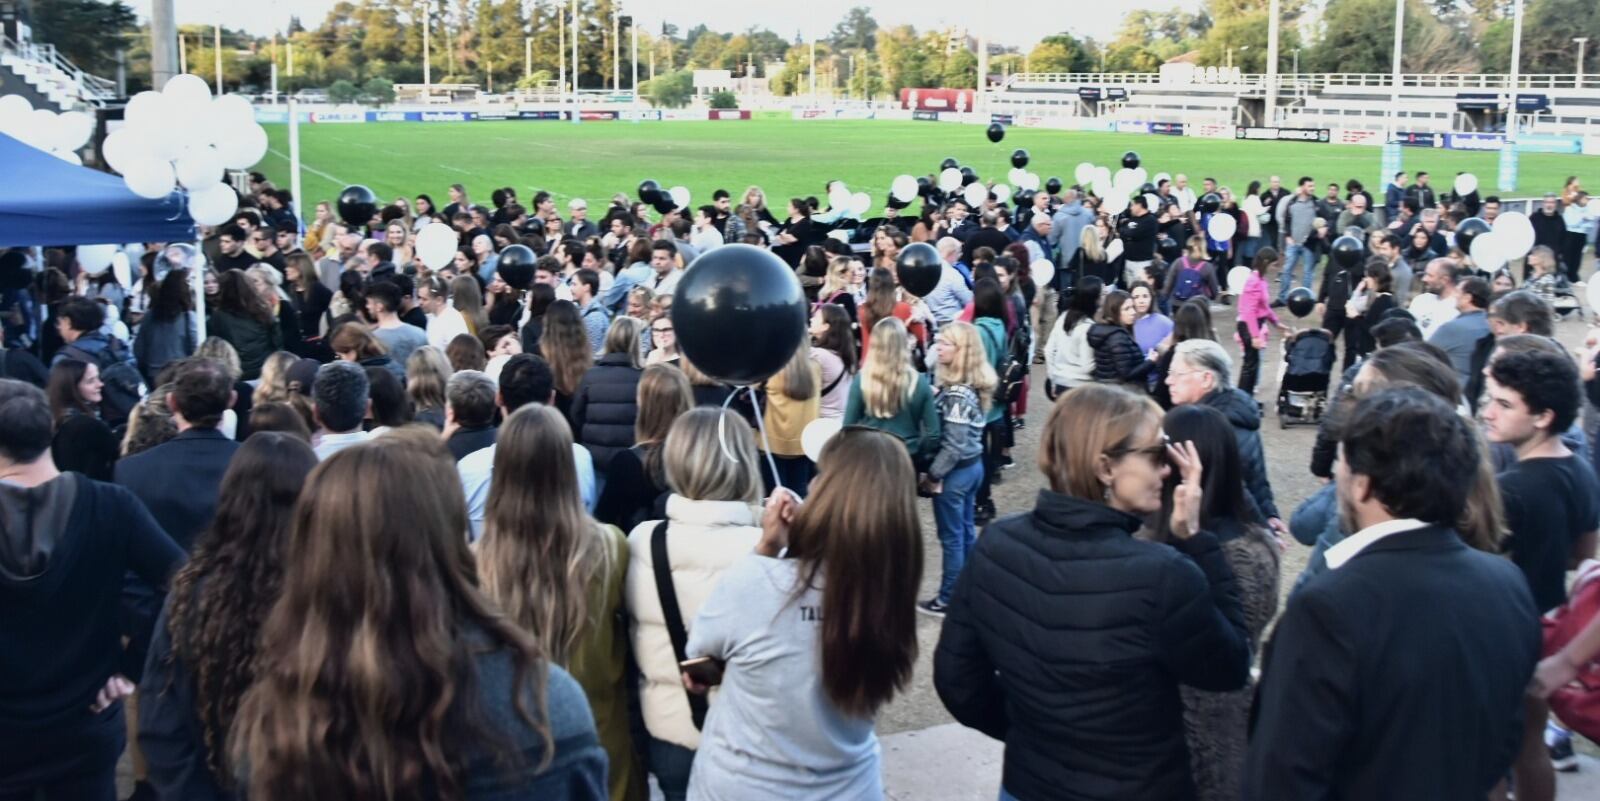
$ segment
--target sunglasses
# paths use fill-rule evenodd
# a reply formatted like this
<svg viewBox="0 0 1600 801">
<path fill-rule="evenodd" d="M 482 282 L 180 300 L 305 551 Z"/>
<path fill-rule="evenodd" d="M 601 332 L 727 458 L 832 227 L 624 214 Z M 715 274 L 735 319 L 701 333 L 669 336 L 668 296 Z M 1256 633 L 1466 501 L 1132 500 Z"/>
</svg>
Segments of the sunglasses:
<svg viewBox="0 0 1600 801">
<path fill-rule="evenodd" d="M 1139 448 L 1129 446 L 1114 448 L 1105 452 L 1106 456 L 1113 459 L 1118 459 L 1129 456 L 1138 456 L 1146 459 L 1154 467 L 1158 468 L 1166 464 L 1168 459 L 1167 450 L 1171 440 L 1163 433 L 1161 444 Z"/>
</svg>

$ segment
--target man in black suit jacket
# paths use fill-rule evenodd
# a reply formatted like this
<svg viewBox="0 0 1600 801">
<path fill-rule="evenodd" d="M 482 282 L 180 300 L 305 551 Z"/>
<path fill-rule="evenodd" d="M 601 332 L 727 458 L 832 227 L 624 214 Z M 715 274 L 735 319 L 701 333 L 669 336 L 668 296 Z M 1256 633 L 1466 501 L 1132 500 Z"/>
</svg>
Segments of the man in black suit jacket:
<svg viewBox="0 0 1600 801">
<path fill-rule="evenodd" d="M 220 483 L 239 444 L 217 430 L 225 411 L 233 405 L 234 391 L 222 366 L 211 360 L 193 359 L 178 366 L 174 374 L 174 387 L 167 400 L 179 432 L 176 438 L 144 452 L 121 459 L 116 466 L 114 480 L 138 496 L 172 539 L 187 552 L 214 515 Z"/>
<path fill-rule="evenodd" d="M 1480 454 L 1469 422 L 1437 396 L 1414 387 L 1383 390 L 1357 403 L 1340 437 L 1341 459 L 1335 470 L 1341 515 L 1357 532 L 1327 551 L 1328 571 L 1315 577 L 1293 596 L 1265 653 L 1243 784 L 1245 799 L 1362 799 L 1366 801 L 1484 798 L 1505 775 L 1520 745 L 1525 694 L 1542 646 L 1539 618 L 1525 581 L 1511 561 L 1467 547 L 1452 527 L 1472 492 Z"/>
</svg>

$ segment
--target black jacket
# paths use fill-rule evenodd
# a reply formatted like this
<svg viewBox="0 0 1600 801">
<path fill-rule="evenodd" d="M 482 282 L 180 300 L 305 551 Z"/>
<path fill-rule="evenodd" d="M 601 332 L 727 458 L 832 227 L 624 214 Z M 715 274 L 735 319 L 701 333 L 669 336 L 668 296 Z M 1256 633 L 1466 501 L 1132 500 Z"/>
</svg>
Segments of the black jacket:
<svg viewBox="0 0 1600 801">
<path fill-rule="evenodd" d="M 259 378 L 261 368 L 266 358 L 274 352 L 283 348 L 282 330 L 277 320 L 268 323 L 224 310 L 218 310 L 207 318 L 208 335 L 216 336 L 232 344 L 239 356 L 242 380 L 251 381 Z"/>
<path fill-rule="evenodd" d="M 1011 242 L 1010 238 L 1003 232 L 996 228 L 980 228 L 964 241 L 962 260 L 968 264 L 972 264 L 974 251 L 980 247 L 987 247 L 993 250 L 997 256 L 1005 254 L 1005 249 Z"/>
<path fill-rule="evenodd" d="M 1092 376 L 1097 382 L 1142 382 L 1155 365 L 1144 357 L 1130 331 L 1121 326 L 1099 323 L 1093 323 L 1087 334 L 1087 342 L 1094 351 L 1095 365 Z"/>
<path fill-rule="evenodd" d="M 612 458 L 618 451 L 634 445 L 635 423 L 638 416 L 636 392 L 643 371 L 632 366 L 630 354 L 622 353 L 605 354 L 585 373 L 574 395 L 570 414 L 575 440 L 590 450 L 597 472 L 604 473 L 609 470 Z"/>
<path fill-rule="evenodd" d="M 1468 548 L 1451 529 L 1434 526 L 1394 534 L 1374 542 L 1342 566 L 1314 576 L 1293 595 L 1265 653 L 1243 783 L 1245 799 L 1364 799 L 1369 801 L 1483 798 L 1504 775 L 1518 750 L 1523 724 L 1523 696 L 1541 651 L 1540 620 L 1522 573 L 1508 560 Z"/>
<path fill-rule="evenodd" d="M 1567 230 L 1562 214 L 1558 211 L 1553 214 L 1545 214 L 1541 208 L 1528 215 L 1531 224 L 1535 233 L 1535 246 L 1543 246 L 1550 247 L 1557 255 L 1562 252 L 1564 237 Z"/>
<path fill-rule="evenodd" d="M 1118 233 L 1124 244 L 1124 260 L 1135 262 L 1150 261 L 1154 256 L 1159 225 L 1155 214 L 1148 213 L 1140 217 L 1127 216 L 1118 226 Z"/>
<path fill-rule="evenodd" d="M 446 442 L 446 447 L 457 461 L 472 453 L 495 444 L 497 433 L 497 427 L 492 425 L 477 427 L 461 427 Z"/>
<path fill-rule="evenodd" d="M 1173 547 L 1132 538 L 1141 521 L 1109 507 L 1045 490 L 1031 513 L 1002 518 L 986 528 L 955 586 L 934 658 L 934 685 L 942 701 L 957 720 L 1006 743 L 1002 787 L 1022 801 L 1112 799 L 1151 801 L 1193 798 L 1179 684 L 1215 691 L 1239 689 L 1247 682 L 1250 657 L 1248 635 L 1231 572 L 1216 539 L 1205 531 Z"/>
<path fill-rule="evenodd" d="M 1248 498 L 1265 519 L 1280 518 L 1266 470 L 1264 452 L 1260 433 L 1261 411 L 1253 399 L 1237 387 L 1216 390 L 1202 398 L 1200 403 L 1222 412 L 1234 430 L 1240 458 L 1240 467 Z"/>
<path fill-rule="evenodd" d="M 143 452 L 123 458 L 115 465 L 115 481 L 138 497 L 172 540 L 185 551 L 191 551 L 196 538 L 209 524 L 215 512 L 220 484 L 232 458 L 240 445 L 213 428 L 193 428 L 179 434 L 174 439 Z"/>
</svg>

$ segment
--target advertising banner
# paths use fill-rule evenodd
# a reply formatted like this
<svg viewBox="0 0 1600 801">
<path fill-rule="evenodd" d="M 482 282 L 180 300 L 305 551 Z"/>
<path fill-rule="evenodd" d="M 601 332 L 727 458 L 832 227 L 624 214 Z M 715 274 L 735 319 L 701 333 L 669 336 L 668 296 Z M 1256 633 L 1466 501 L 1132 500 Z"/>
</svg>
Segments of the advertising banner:
<svg viewBox="0 0 1600 801">
<path fill-rule="evenodd" d="M 1503 134 L 1478 133 L 1451 133 L 1446 135 L 1445 142 L 1445 147 L 1449 149 L 1481 151 L 1497 151 L 1504 145 L 1504 138 Z"/>
<path fill-rule="evenodd" d="M 726 109 L 717 109 L 709 111 L 709 119 L 714 121 L 721 120 L 746 120 L 750 118 L 750 113 L 748 110 Z"/>
<path fill-rule="evenodd" d="M 667 121 L 706 121 L 706 115 L 704 111 L 692 109 L 659 109 L 660 119 Z"/>
<path fill-rule="evenodd" d="M 1078 88 L 1078 93 L 1080 100 L 1090 103 L 1096 102 L 1102 100 L 1104 96 L 1101 88 L 1096 86 L 1082 86 Z"/>
<path fill-rule="evenodd" d="M 1188 126 L 1185 131 L 1187 135 L 1201 138 L 1230 139 L 1234 138 L 1236 134 L 1234 126 L 1222 124 L 1200 124 Z"/>
<path fill-rule="evenodd" d="M 1521 134 L 1515 144 L 1518 152 L 1546 153 L 1577 154 L 1582 152 L 1582 137 L 1545 135 Z"/>
<path fill-rule="evenodd" d="M 353 123 L 361 123 L 366 121 L 365 113 L 358 110 L 353 111 L 315 111 L 310 113 L 310 122 L 319 124 L 340 123 L 344 124 Z"/>
<path fill-rule="evenodd" d="M 1181 136 L 1185 135 L 1185 127 L 1184 123 L 1163 122 L 1153 122 L 1149 124 L 1149 133 L 1158 135 Z"/>
<path fill-rule="evenodd" d="M 1378 145 L 1383 144 L 1383 135 L 1381 131 L 1362 129 L 1337 128 L 1332 130 L 1331 142 L 1343 144 Z"/>
<path fill-rule="evenodd" d="M 618 112 L 609 110 L 580 110 L 579 115 L 580 121 L 613 121 L 618 119 Z"/>
<path fill-rule="evenodd" d="M 792 110 L 792 118 L 796 120 L 820 119 L 831 118 L 832 115 L 829 110 L 821 108 L 798 108 Z"/>
<path fill-rule="evenodd" d="M 920 121 L 939 121 L 940 117 L 940 113 L 936 111 L 917 110 L 913 112 L 913 119 Z"/>
<path fill-rule="evenodd" d="M 520 120 L 560 120 L 564 118 L 563 114 L 560 110 L 552 109 L 544 110 L 524 110 L 517 113 L 516 118 Z"/>
<path fill-rule="evenodd" d="M 407 121 L 414 119 L 423 122 L 461 122 L 477 120 L 478 114 L 474 112 L 435 111 L 425 111 L 421 112 L 406 112 Z"/>
<path fill-rule="evenodd" d="M 1119 133 L 1126 133 L 1147 134 L 1151 132 L 1149 123 L 1134 121 L 1117 121 L 1115 124 L 1115 131 Z"/>
<path fill-rule="evenodd" d="M 1395 132 L 1394 141 L 1403 146 L 1412 147 L 1443 148 L 1445 143 L 1444 134 L 1432 132 Z"/>
<path fill-rule="evenodd" d="M 491 109 L 481 109 L 478 113 L 478 119 L 483 120 L 504 120 L 509 118 L 513 113 L 512 111 L 504 108 L 495 108 Z"/>
<path fill-rule="evenodd" d="M 642 110 L 625 110 L 620 112 L 619 119 L 626 121 L 658 121 L 662 119 L 660 110 L 652 109 L 644 109 Z"/>
<path fill-rule="evenodd" d="M 1014 124 L 1015 117 L 1011 114 L 990 114 L 990 124 L 1010 125 Z"/>
<path fill-rule="evenodd" d="M 1308 128 L 1289 128 L 1236 126 L 1235 131 L 1235 138 L 1249 140 L 1317 142 L 1326 143 L 1330 140 L 1330 129 Z"/>
</svg>

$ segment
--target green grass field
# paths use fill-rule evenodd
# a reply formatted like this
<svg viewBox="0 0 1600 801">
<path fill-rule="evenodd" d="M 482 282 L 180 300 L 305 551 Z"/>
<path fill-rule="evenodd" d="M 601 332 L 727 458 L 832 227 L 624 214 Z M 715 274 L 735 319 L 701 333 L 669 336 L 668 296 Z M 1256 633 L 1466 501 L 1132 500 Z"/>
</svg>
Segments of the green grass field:
<svg viewBox="0 0 1600 801">
<path fill-rule="evenodd" d="M 774 205 L 789 196 L 824 195 L 824 182 L 839 177 L 881 206 L 895 175 L 933 173 L 943 158 L 953 156 L 985 178 L 1006 182 L 1010 153 L 1020 146 L 1032 154 L 1030 169 L 1044 179 L 1057 175 L 1070 185 L 1075 166 L 1083 160 L 1116 168 L 1124 150 L 1139 150 L 1148 173 L 1187 173 L 1196 189 L 1203 175 L 1242 191 L 1251 180 L 1279 174 L 1287 184 L 1308 173 L 1322 183 L 1356 177 L 1377 194 L 1381 150 L 1368 146 L 1242 141 L 1012 128 L 1000 144 L 990 144 L 979 126 L 917 122 L 861 121 L 797 121 L 770 118 L 733 122 L 552 122 L 387 123 L 301 125 L 302 188 L 307 202 L 334 198 L 343 185 L 365 183 L 383 199 L 427 193 L 444 204 L 448 184 L 465 183 L 474 201 L 487 204 L 492 188 L 513 185 L 526 201 L 534 189 L 545 189 L 561 200 L 579 195 L 597 206 L 619 190 L 630 195 L 644 177 L 690 189 L 694 204 L 709 202 L 713 189 L 726 188 L 737 196 L 747 185 L 763 186 Z M 1559 190 L 1566 176 L 1578 173 L 1588 185 L 1600 185 L 1600 158 L 1571 155 L 1521 154 L 1518 188 L 1495 190 L 1497 154 L 1406 148 L 1404 168 L 1433 172 L 1436 186 L 1446 187 L 1458 169 L 1476 174 L 1484 192 L 1526 197 Z M 266 125 L 272 148 L 258 168 L 281 186 L 288 186 L 287 125 Z"/>
</svg>

